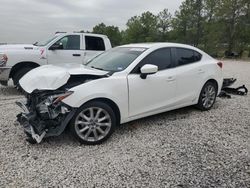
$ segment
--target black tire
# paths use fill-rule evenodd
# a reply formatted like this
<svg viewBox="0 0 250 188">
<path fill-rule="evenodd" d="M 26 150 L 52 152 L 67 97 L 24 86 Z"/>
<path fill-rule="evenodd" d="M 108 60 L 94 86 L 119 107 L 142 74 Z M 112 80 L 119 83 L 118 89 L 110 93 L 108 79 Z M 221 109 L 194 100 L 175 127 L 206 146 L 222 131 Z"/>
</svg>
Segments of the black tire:
<svg viewBox="0 0 250 188">
<path fill-rule="evenodd" d="M 29 67 L 25 67 L 19 70 L 14 74 L 12 78 L 13 80 L 13 82 L 17 89 L 21 91 L 22 90 L 19 84 L 19 80 L 27 73 L 34 68 Z"/>
<path fill-rule="evenodd" d="M 111 136 L 114 131 L 117 124 L 117 119 L 113 110 L 109 105 L 103 102 L 99 101 L 93 101 L 85 104 L 78 109 L 76 113 L 73 117 L 70 123 L 70 129 L 74 137 L 81 143 L 87 145 L 95 145 L 103 143 L 105 141 Z M 87 115 L 84 117 L 88 117 L 88 111 L 91 118 L 90 111 L 90 109 L 94 109 L 93 114 L 97 113 L 97 110 L 102 109 L 104 110 L 98 114 L 100 114 L 98 117 L 104 114 L 104 116 L 103 117 L 107 115 L 108 123 L 104 122 L 105 123 L 102 123 L 98 121 L 93 122 L 93 120 L 90 121 L 93 123 L 91 123 L 80 115 L 82 114 Z M 108 125 L 110 126 L 105 129 L 101 128 L 103 126 L 97 125 L 95 125 L 99 123 L 100 124 L 110 124 Z M 100 137 L 101 138 L 95 139 L 94 130 L 96 134 L 100 134 Z M 76 124 L 78 123 L 81 118 L 81 122 L 85 123 L 89 123 L 88 125 Z M 99 128 L 103 129 L 102 130 L 105 134 L 105 136 L 100 133 Z M 88 135 L 88 131 L 92 131 L 86 139 L 82 138 L 87 136 L 85 135 Z M 82 129 L 86 129 L 85 131 L 81 132 Z M 97 116 L 96 114 L 95 117 Z M 81 128 L 78 127 L 80 126 Z"/>
<path fill-rule="evenodd" d="M 218 91 L 217 85 L 214 82 L 208 81 L 203 87 L 200 94 L 198 104 L 195 106 L 199 109 L 203 111 L 207 111 L 211 109 L 213 106 L 216 100 L 217 95 Z M 208 89 L 213 90 L 214 94 L 213 97 L 211 94 L 209 105 L 208 102 L 206 106 L 205 102 L 205 98 L 204 100 L 205 97 L 204 96 L 207 90 Z"/>
</svg>

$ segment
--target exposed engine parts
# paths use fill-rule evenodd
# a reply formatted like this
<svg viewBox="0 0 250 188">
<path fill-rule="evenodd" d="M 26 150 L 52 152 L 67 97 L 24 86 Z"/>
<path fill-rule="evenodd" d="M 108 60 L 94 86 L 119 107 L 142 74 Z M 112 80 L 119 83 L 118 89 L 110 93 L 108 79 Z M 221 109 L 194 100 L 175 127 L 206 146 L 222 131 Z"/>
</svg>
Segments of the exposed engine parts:
<svg viewBox="0 0 250 188">
<path fill-rule="evenodd" d="M 107 77 L 107 75 L 101 76 L 86 75 L 82 76 L 76 75 L 72 75 L 66 84 L 60 88 L 54 91 L 46 90 L 36 90 L 30 94 L 26 95 L 27 100 L 21 102 L 19 101 L 15 103 L 21 108 L 23 112 L 17 115 L 17 120 L 24 128 L 24 130 L 28 137 L 26 140 L 33 144 L 41 142 L 43 138 L 54 136 L 59 136 L 64 130 L 75 113 L 76 109 L 71 108 L 62 102 L 62 100 L 73 93 L 69 89 L 78 85 L 100 78 Z"/>
<path fill-rule="evenodd" d="M 69 95 L 70 93 L 66 91 L 58 91 L 54 92 L 48 91 L 37 91 L 27 96 L 27 102 L 15 102 L 24 112 L 18 115 L 17 116 L 17 120 L 24 128 L 25 133 L 28 135 L 28 141 L 32 143 L 37 142 L 35 143 L 40 143 L 44 137 L 53 136 L 57 136 L 61 134 L 64 130 L 66 126 L 71 118 L 67 118 L 68 116 L 72 118 L 74 110 L 61 102 L 61 101 L 65 95 Z"/>
</svg>

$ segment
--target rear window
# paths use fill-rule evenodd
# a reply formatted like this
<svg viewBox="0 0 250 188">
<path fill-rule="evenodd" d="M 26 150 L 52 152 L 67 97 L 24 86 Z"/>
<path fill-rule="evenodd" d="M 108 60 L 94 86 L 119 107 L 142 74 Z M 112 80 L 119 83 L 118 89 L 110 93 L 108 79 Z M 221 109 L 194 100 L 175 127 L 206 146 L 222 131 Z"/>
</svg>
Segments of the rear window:
<svg viewBox="0 0 250 188">
<path fill-rule="evenodd" d="M 203 56 L 199 53 L 193 50 L 181 48 L 176 48 L 176 59 L 179 66 L 188 64 L 200 61 L 202 57 Z"/>
<path fill-rule="evenodd" d="M 86 50 L 97 51 L 105 51 L 105 46 L 104 41 L 101 37 L 85 36 L 85 40 Z"/>
</svg>

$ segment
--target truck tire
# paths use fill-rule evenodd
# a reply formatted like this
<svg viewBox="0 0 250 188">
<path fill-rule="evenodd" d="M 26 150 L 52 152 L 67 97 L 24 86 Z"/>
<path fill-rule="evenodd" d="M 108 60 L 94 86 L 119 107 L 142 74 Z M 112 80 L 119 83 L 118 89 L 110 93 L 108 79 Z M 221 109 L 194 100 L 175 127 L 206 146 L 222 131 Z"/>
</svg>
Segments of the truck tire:
<svg viewBox="0 0 250 188">
<path fill-rule="evenodd" d="M 27 73 L 34 68 L 29 67 L 25 67 L 19 70 L 14 74 L 12 78 L 13 80 L 13 82 L 16 88 L 21 91 L 22 90 L 19 84 L 19 80 Z"/>
</svg>

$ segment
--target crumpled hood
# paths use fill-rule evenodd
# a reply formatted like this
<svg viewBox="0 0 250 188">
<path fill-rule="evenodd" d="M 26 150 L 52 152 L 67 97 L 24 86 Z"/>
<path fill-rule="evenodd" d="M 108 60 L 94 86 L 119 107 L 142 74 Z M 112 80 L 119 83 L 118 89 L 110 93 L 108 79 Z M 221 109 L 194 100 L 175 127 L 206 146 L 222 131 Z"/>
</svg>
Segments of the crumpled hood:
<svg viewBox="0 0 250 188">
<path fill-rule="evenodd" d="M 29 50 L 38 49 L 38 47 L 31 44 L 8 44 L 10 45 L 6 44 L 8 45 L 0 45 L 0 51 L 13 50 Z"/>
<path fill-rule="evenodd" d="M 52 65 L 47 65 L 36 68 L 32 70 L 22 77 L 19 82 L 20 86 L 28 93 L 32 93 L 35 90 L 55 90 L 66 84 L 70 77 L 70 75 L 91 75 L 102 76 L 108 73 L 107 71 L 103 71 L 86 67 L 86 66 L 78 64 L 63 64 L 65 65 L 60 65 L 56 66 Z"/>
</svg>

